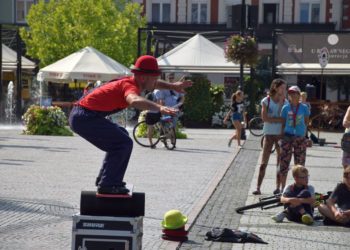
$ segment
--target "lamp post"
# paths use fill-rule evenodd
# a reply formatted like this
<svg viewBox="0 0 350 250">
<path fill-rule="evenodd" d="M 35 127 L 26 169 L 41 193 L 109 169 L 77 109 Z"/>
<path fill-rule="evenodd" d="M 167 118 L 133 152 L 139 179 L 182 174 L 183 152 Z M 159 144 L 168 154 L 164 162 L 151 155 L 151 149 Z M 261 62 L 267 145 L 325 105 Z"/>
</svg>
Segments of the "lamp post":
<svg viewBox="0 0 350 250">
<path fill-rule="evenodd" d="M 246 9 L 245 0 L 242 0 L 241 9 L 241 20 L 240 35 L 243 36 L 244 36 L 245 31 L 246 27 Z M 244 70 L 244 66 L 241 60 L 240 62 L 240 77 L 239 88 L 242 89 L 243 89 L 243 84 Z"/>
</svg>

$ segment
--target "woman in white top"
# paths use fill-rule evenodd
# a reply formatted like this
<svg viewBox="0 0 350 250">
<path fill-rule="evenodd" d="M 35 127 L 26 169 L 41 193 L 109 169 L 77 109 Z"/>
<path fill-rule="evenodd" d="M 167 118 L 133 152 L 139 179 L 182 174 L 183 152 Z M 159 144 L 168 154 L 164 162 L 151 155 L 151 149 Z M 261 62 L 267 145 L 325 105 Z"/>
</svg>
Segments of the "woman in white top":
<svg viewBox="0 0 350 250">
<path fill-rule="evenodd" d="M 282 79 L 274 79 L 271 84 L 270 88 L 269 95 L 262 100 L 261 103 L 262 108 L 261 112 L 261 116 L 264 122 L 263 133 L 264 133 L 263 150 L 258 179 L 257 184 L 257 189 L 252 193 L 255 195 L 260 195 L 261 193 L 260 188 L 263 181 L 273 145 L 275 145 L 276 149 L 277 157 L 277 167 L 279 164 L 279 158 L 280 150 L 278 142 L 281 138 L 282 130 L 282 124 L 283 120 L 281 117 L 281 111 L 282 107 L 286 102 L 285 95 L 286 97 L 286 89 L 287 83 Z M 280 181 L 279 176 L 280 175 L 276 174 L 276 188 L 274 194 L 280 193 Z"/>
</svg>

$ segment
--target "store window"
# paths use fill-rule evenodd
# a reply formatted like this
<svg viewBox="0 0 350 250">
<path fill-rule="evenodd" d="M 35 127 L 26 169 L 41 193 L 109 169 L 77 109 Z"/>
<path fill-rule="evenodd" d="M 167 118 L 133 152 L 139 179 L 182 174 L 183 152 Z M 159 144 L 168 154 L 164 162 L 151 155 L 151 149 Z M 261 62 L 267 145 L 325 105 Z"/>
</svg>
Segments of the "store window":
<svg viewBox="0 0 350 250">
<path fill-rule="evenodd" d="M 152 6 L 152 22 L 155 23 L 170 23 L 171 8 L 171 4 L 169 3 L 153 3 Z"/>
<path fill-rule="evenodd" d="M 26 21 L 26 17 L 29 12 L 30 8 L 34 3 L 34 0 L 16 0 L 16 22 L 21 23 L 27 22 Z"/>
<path fill-rule="evenodd" d="M 300 23 L 319 23 L 320 19 L 320 4 L 318 3 L 301 3 L 300 6 Z"/>
<path fill-rule="evenodd" d="M 191 8 L 191 23 L 198 24 L 198 23 L 203 24 L 207 23 L 208 15 L 208 7 L 207 3 L 192 3 Z"/>
</svg>

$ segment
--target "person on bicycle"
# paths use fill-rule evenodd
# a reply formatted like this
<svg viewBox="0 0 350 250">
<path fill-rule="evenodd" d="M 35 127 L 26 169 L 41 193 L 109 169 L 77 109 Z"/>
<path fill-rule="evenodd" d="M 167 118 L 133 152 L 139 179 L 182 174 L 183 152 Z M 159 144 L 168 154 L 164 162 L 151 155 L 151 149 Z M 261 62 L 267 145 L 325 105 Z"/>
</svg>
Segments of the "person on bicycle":
<svg viewBox="0 0 350 250">
<path fill-rule="evenodd" d="M 125 129 L 107 119 L 106 116 L 128 107 L 129 106 L 142 110 L 149 110 L 160 111 L 162 114 L 175 115 L 178 110 L 174 108 L 164 106 L 148 100 L 140 96 L 141 91 L 146 90 L 152 91 L 156 88 L 163 88 L 183 92 L 185 88 L 193 84 L 189 81 L 178 82 L 170 84 L 164 81 L 158 79 L 160 72 L 156 58 L 145 54 L 137 59 L 135 65 L 131 70 L 134 74 L 133 76 L 111 81 L 95 89 L 75 103 L 69 117 L 69 123 L 72 130 L 91 143 L 100 149 L 106 152 L 99 175 L 96 180 L 97 192 L 103 194 L 115 194 L 128 193 L 129 191 L 125 186 L 123 180 L 131 154 L 133 146 L 133 142 Z"/>
<path fill-rule="evenodd" d="M 230 110 L 225 117 L 223 122 L 226 124 L 229 118 L 231 120 L 233 125 L 235 128 L 235 132 L 229 140 L 228 145 L 230 147 L 232 143 L 232 142 L 235 138 L 237 141 L 238 147 L 241 147 L 241 138 L 242 124 L 243 118 L 245 122 L 244 111 L 244 95 L 243 91 L 239 90 L 238 89 L 231 97 L 231 108 Z"/>
<path fill-rule="evenodd" d="M 283 135 L 280 141 L 281 152 L 280 157 L 280 167 L 278 172 L 281 183 L 282 189 L 285 187 L 286 181 L 293 152 L 294 152 L 294 164 L 304 165 L 306 158 L 307 142 L 305 136 L 310 113 L 308 107 L 304 104 L 300 103 L 300 89 L 296 86 L 291 86 L 288 90 L 289 103 L 283 106 L 282 110 L 281 115 L 284 121 L 282 124 L 283 128 Z"/>
<path fill-rule="evenodd" d="M 308 183 L 309 179 L 309 174 L 308 169 L 301 165 L 295 165 L 292 170 L 292 174 L 295 182 L 284 189 L 281 197 L 280 202 L 285 205 L 285 210 L 271 217 L 274 221 L 278 222 L 282 222 L 286 216 L 290 221 L 298 222 L 302 222 L 304 224 L 309 225 L 313 224 L 313 208 L 316 201 L 314 187 Z"/>
<path fill-rule="evenodd" d="M 184 93 L 181 93 L 173 90 L 165 89 L 155 89 L 153 93 L 157 102 L 158 103 L 165 106 L 170 107 L 180 107 L 184 102 Z M 173 83 L 175 79 L 173 74 L 169 74 L 167 78 L 169 83 Z M 177 120 L 177 116 L 173 116 L 173 122 L 175 128 L 176 126 Z"/>
<path fill-rule="evenodd" d="M 158 104 L 163 105 L 169 107 L 174 107 L 178 108 L 180 106 L 184 103 L 184 94 L 173 90 L 165 89 L 155 89 L 152 94 L 155 100 Z M 148 125 L 148 136 L 150 143 L 152 150 L 156 147 L 152 142 L 153 131 L 154 131 L 153 125 Z M 168 82 L 171 83 L 175 82 L 175 78 L 173 73 L 170 73 L 167 77 Z M 176 128 L 178 117 L 177 115 L 176 115 L 172 117 L 172 120 L 173 126 L 176 130 Z"/>
<path fill-rule="evenodd" d="M 282 130 L 282 124 L 283 120 L 281 116 L 281 112 L 283 105 L 287 104 L 285 97 L 286 88 L 287 84 L 283 79 L 274 79 L 271 84 L 270 88 L 269 93 L 266 97 L 262 99 L 261 104 L 262 109 L 261 114 L 262 120 L 264 121 L 263 132 L 264 136 L 263 143 L 262 155 L 257 183 L 257 187 L 253 194 L 256 195 L 261 195 L 261 186 L 263 181 L 273 145 L 275 145 L 277 156 L 277 166 L 279 166 L 279 162 L 280 150 L 278 142 L 281 138 Z M 273 193 L 276 194 L 280 193 L 280 183 L 279 176 L 276 170 L 276 188 Z"/>
</svg>

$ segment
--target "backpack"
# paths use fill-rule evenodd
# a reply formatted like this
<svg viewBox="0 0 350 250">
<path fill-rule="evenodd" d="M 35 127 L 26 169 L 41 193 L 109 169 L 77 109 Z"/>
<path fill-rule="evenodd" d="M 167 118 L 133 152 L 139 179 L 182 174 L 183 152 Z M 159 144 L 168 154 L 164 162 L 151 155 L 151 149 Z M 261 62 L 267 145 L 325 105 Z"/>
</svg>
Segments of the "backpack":
<svg viewBox="0 0 350 250">
<path fill-rule="evenodd" d="M 350 153 L 350 132 L 346 132 L 348 133 L 344 133 L 341 140 L 341 147 L 344 152 L 349 153 Z"/>
</svg>

